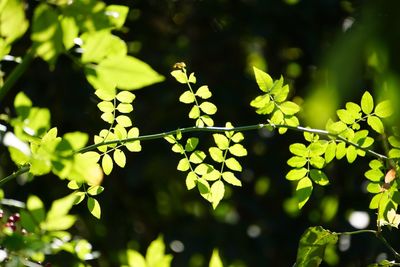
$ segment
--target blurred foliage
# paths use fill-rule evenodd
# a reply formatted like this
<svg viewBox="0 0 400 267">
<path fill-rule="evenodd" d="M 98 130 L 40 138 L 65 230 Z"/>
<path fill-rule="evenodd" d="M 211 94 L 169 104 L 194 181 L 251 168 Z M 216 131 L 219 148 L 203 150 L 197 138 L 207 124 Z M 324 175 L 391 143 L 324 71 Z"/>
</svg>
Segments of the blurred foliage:
<svg viewBox="0 0 400 267">
<path fill-rule="evenodd" d="M 258 92 L 252 76 L 252 66 L 268 72 L 274 79 L 283 73 L 291 89 L 289 95 L 299 95 L 293 101 L 303 107 L 299 116 L 307 125 L 324 128 L 327 121 L 344 101 L 358 101 L 367 88 L 376 99 L 399 99 L 400 67 L 398 50 L 400 33 L 398 12 L 400 5 L 397 1 L 332 1 L 279 0 L 275 1 L 247 0 L 234 1 L 128 0 L 122 1 L 105 1 L 107 5 L 116 4 L 129 6 L 126 23 L 116 35 L 127 42 L 127 53 L 145 61 L 161 74 L 168 74 L 175 62 L 184 61 L 200 74 L 199 78 L 213 89 L 213 100 L 220 110 L 213 117 L 216 126 L 227 120 L 239 125 L 259 122 L 261 117 L 255 115 L 249 104 Z M 232 266 L 291 266 L 295 262 L 298 242 L 306 227 L 313 224 L 337 231 L 355 230 L 344 215 L 354 210 L 365 210 L 372 219 L 376 215 L 367 209 L 370 200 L 360 170 L 368 170 L 368 161 L 360 161 L 356 167 L 350 167 L 342 162 L 335 163 L 326 170 L 332 182 L 328 187 L 316 187 L 308 204 L 300 212 L 292 195 L 295 188 L 283 178 L 290 169 L 283 163 L 291 156 L 287 145 L 300 140 L 299 135 L 289 132 L 283 139 L 264 129 L 258 132 L 248 133 L 244 142 L 249 154 L 243 161 L 244 168 L 240 174 L 243 188 L 239 190 L 226 189 L 223 203 L 213 212 L 212 207 L 185 188 L 185 177 L 174 168 L 180 157 L 170 153 L 167 142 L 159 141 L 143 143 L 143 150 L 140 155 L 128 155 L 125 169 L 116 169 L 102 182 L 106 190 L 97 198 L 102 204 L 102 220 L 93 219 L 84 206 L 73 207 L 73 213 L 80 214 L 73 231 L 89 241 L 102 256 L 90 263 L 94 266 L 117 266 L 127 245 L 144 254 L 147 247 L 161 232 L 164 236 L 166 254 L 173 254 L 173 266 L 206 266 L 214 247 L 218 247 L 221 255 Z M 15 87 L 0 103 L 1 113 L 13 114 L 17 111 L 10 109 L 19 90 L 23 90 L 37 106 L 47 106 L 60 134 L 78 130 L 93 136 L 104 127 L 91 86 L 86 81 L 85 75 L 67 56 L 62 55 L 53 63 L 53 55 L 43 54 L 43 58 L 55 65 L 52 69 L 40 59 L 34 61 Z M 135 105 L 135 124 L 144 134 L 159 132 L 189 125 L 191 121 L 186 118 L 187 108 L 175 104 L 182 92 L 170 77 L 164 82 L 137 92 L 138 101 Z M 362 235 L 347 239 L 339 238 L 337 251 L 326 245 L 326 264 L 340 266 L 362 266 L 381 259 L 386 248 Z M 29 176 L 4 186 L 8 198 L 28 199 L 30 194 L 36 194 L 47 208 L 53 200 L 69 193 L 65 185 L 48 175 L 27 183 Z M 24 37 L 13 44 L 11 51 L 0 41 L 0 54 L 21 57 L 30 45 L 28 38 Z M 5 148 L 0 146 L 1 178 L 15 170 Z M 4 73 L 8 73 L 15 67 L 16 61 L 1 61 L 0 84 Z M 28 19 L 34 17 L 33 10 L 44 1 L 26 1 Z M 8 33 L 0 23 L 1 37 L 12 42 L 21 32 Z M 399 237 L 391 234 L 388 239 L 395 248 L 400 245 Z M 395 105 L 396 110 L 393 124 L 398 122 L 399 106 Z M 21 19 L 20 30 L 24 32 L 25 22 Z M 49 37 L 50 41 L 58 36 L 56 31 Z M 90 29 L 94 24 L 86 24 L 81 26 Z M 65 259 L 65 255 L 60 254 L 58 259 Z M 55 18 L 51 11 L 48 19 Z M 43 38 L 36 35 L 38 42 Z M 60 1 L 46 1 L 53 4 Z"/>
</svg>

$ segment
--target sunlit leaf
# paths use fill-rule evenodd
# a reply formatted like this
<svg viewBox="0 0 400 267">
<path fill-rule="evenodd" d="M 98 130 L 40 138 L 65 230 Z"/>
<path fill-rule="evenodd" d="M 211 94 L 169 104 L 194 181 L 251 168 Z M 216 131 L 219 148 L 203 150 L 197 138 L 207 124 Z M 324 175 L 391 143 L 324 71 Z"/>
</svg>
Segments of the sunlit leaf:
<svg viewBox="0 0 400 267">
<path fill-rule="evenodd" d="M 370 116 L 367 118 L 367 122 L 369 126 L 371 126 L 372 129 L 381 134 L 384 133 L 384 127 L 382 121 L 376 116 Z"/>
<path fill-rule="evenodd" d="M 194 188 L 196 186 L 197 176 L 195 172 L 189 172 L 187 176 L 185 181 L 187 189 L 190 190 Z"/>
<path fill-rule="evenodd" d="M 111 158 L 108 154 L 104 154 L 103 158 L 102 159 L 102 168 L 105 174 L 108 175 L 110 174 L 113 168 L 113 162 Z"/>
<path fill-rule="evenodd" d="M 222 261 L 221 261 L 218 249 L 214 249 L 209 263 L 209 267 L 223 267 Z"/>
<path fill-rule="evenodd" d="M 186 158 L 184 158 L 180 160 L 177 166 L 177 170 L 181 171 L 185 171 L 189 170 L 190 166 L 190 163 L 188 159 Z"/>
<path fill-rule="evenodd" d="M 189 160 L 191 162 L 197 164 L 201 163 L 206 158 L 206 154 L 203 151 L 197 150 L 195 151 L 190 155 Z"/>
<path fill-rule="evenodd" d="M 119 92 L 116 96 L 117 100 L 121 102 L 122 103 L 132 103 L 135 98 L 135 95 L 132 93 L 128 91 L 123 91 Z"/>
<path fill-rule="evenodd" d="M 281 103 L 279 106 L 282 112 L 286 115 L 292 115 L 300 111 L 300 107 L 295 103 L 290 101 L 288 101 Z"/>
<path fill-rule="evenodd" d="M 171 72 L 171 74 L 179 83 L 183 83 L 184 85 L 187 81 L 187 78 L 185 73 L 181 70 L 175 70 Z"/>
<path fill-rule="evenodd" d="M 192 107 L 188 115 L 190 117 L 188 118 L 195 119 L 196 119 L 200 117 L 200 108 L 196 105 Z"/>
<path fill-rule="evenodd" d="M 217 109 L 217 108 L 213 103 L 209 102 L 204 102 L 200 104 L 200 109 L 205 113 L 209 115 L 212 115 L 216 113 Z"/>
<path fill-rule="evenodd" d="M 132 126 L 132 122 L 130 118 L 128 116 L 124 115 L 120 115 L 116 117 L 116 119 L 117 123 L 126 128 L 127 127 L 128 127 Z"/>
<path fill-rule="evenodd" d="M 220 163 L 221 161 L 222 163 L 224 159 L 223 152 L 222 150 L 216 147 L 210 147 L 209 150 L 210 155 L 213 160 Z"/>
<path fill-rule="evenodd" d="M 180 98 L 179 96 L 179 101 L 183 103 L 190 104 L 188 103 L 193 103 L 195 100 L 195 96 L 192 92 L 188 90 L 181 94 Z"/>
<path fill-rule="evenodd" d="M 118 166 L 122 168 L 125 167 L 126 161 L 126 157 L 123 151 L 119 149 L 116 149 L 113 154 L 113 157 L 115 162 Z"/>
<path fill-rule="evenodd" d="M 289 146 L 289 149 L 291 153 L 297 156 L 305 157 L 308 156 L 308 150 L 304 144 L 298 143 L 294 143 Z"/>
<path fill-rule="evenodd" d="M 338 236 L 335 234 L 319 226 L 315 227 L 311 227 L 306 230 L 302 236 L 300 240 L 298 249 L 297 253 L 296 266 L 301 267 L 306 267 L 319 266 L 324 258 L 326 247 L 329 245 L 334 245 L 338 240 Z"/>
<path fill-rule="evenodd" d="M 247 150 L 240 144 L 234 144 L 233 146 L 229 147 L 229 152 L 233 155 L 239 157 L 246 156 L 247 154 Z"/>
<path fill-rule="evenodd" d="M 99 185 L 94 185 L 96 186 L 90 186 L 87 191 L 88 194 L 94 196 L 101 194 L 104 190 L 104 187 L 103 187 Z"/>
<path fill-rule="evenodd" d="M 361 106 L 362 110 L 365 114 L 369 114 L 373 111 L 374 103 L 372 95 L 367 91 L 363 94 L 361 101 Z"/>
<path fill-rule="evenodd" d="M 224 195 L 225 191 L 224 183 L 220 180 L 218 180 L 212 184 L 210 191 L 211 191 L 212 199 L 212 203 L 214 210 L 218 205 L 219 203 L 222 199 Z"/>
<path fill-rule="evenodd" d="M 237 178 L 235 177 L 234 173 L 227 171 L 222 173 L 222 177 L 226 182 L 235 186 L 242 186 L 242 185 L 241 181 Z"/>
<path fill-rule="evenodd" d="M 384 177 L 384 173 L 378 169 L 372 169 L 370 170 L 369 170 L 364 174 L 366 178 L 374 182 L 379 182 Z"/>
<path fill-rule="evenodd" d="M 295 168 L 300 168 L 302 167 L 308 162 L 306 158 L 297 156 L 294 156 L 290 158 L 287 162 L 288 165 Z"/>
<path fill-rule="evenodd" d="M 238 161 L 234 158 L 228 158 L 225 162 L 226 166 L 230 169 L 236 171 L 240 171 L 238 172 L 242 171 L 242 167 Z"/>
<path fill-rule="evenodd" d="M 211 97 L 212 95 L 211 91 L 209 90 L 208 86 L 204 85 L 205 86 L 201 86 L 196 92 L 195 95 L 200 97 L 204 99 L 207 99 Z"/>
<path fill-rule="evenodd" d="M 329 180 L 325 173 L 323 171 L 315 169 L 311 169 L 310 172 L 310 178 L 316 183 L 322 186 L 329 184 Z"/>
<path fill-rule="evenodd" d="M 229 140 L 225 135 L 219 134 L 213 134 L 213 137 L 216 144 L 221 150 L 225 150 L 229 148 Z"/>
<path fill-rule="evenodd" d="M 185 151 L 187 152 L 191 152 L 195 150 L 199 142 L 199 139 L 194 137 L 192 137 L 188 139 L 185 146 Z"/>
<path fill-rule="evenodd" d="M 308 169 L 306 168 L 299 168 L 297 169 L 293 169 L 288 172 L 286 176 L 286 179 L 291 180 L 298 180 L 304 178 L 308 172 Z"/>
<path fill-rule="evenodd" d="M 349 163 L 350 163 L 354 162 L 357 156 L 357 152 L 355 147 L 351 145 L 347 148 L 346 153 L 346 157 Z"/>
<path fill-rule="evenodd" d="M 98 219 L 100 219 L 101 215 L 101 208 L 99 202 L 95 199 L 91 197 L 88 197 L 87 201 L 87 205 L 88 209 L 92 215 Z"/>
<path fill-rule="evenodd" d="M 253 67 L 254 72 L 257 84 L 262 91 L 267 92 L 270 90 L 273 84 L 273 80 L 272 79 L 268 74 L 261 70 L 255 67 Z"/>
<path fill-rule="evenodd" d="M 377 104 L 377 105 L 375 108 L 375 112 L 374 112 L 377 116 L 381 118 L 385 118 L 391 116 L 393 113 L 393 108 L 391 103 L 390 100 L 386 100 Z"/>
<path fill-rule="evenodd" d="M 312 181 L 307 177 L 305 177 L 300 180 L 299 181 L 296 188 L 296 197 L 298 201 L 298 206 L 300 210 L 305 204 L 308 200 L 311 195 L 313 188 Z"/>
</svg>

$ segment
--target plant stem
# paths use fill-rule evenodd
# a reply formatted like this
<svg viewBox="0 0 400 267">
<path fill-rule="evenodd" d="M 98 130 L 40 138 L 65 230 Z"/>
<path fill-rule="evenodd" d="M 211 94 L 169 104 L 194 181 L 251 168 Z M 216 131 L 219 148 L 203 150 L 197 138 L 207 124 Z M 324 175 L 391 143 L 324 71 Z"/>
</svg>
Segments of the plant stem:
<svg viewBox="0 0 400 267">
<path fill-rule="evenodd" d="M 28 51 L 22 60 L 22 62 L 13 69 L 13 70 L 8 76 L 3 85 L 0 89 L 0 103 L 12 87 L 18 80 L 28 67 L 34 58 L 36 53 L 36 48 L 37 47 L 33 46 Z"/>
<path fill-rule="evenodd" d="M 395 258 L 399 260 L 400 258 L 400 253 L 397 252 L 387 241 L 383 236 L 381 232 L 380 231 L 365 229 L 367 230 L 361 230 L 350 232 L 345 232 L 337 233 L 337 235 L 352 235 L 364 233 L 371 233 L 375 235 L 379 240 L 381 240 L 384 245 L 394 254 Z"/>
<path fill-rule="evenodd" d="M 336 134 L 333 134 L 325 130 L 307 128 L 299 126 L 278 125 L 268 124 L 254 124 L 256 125 L 251 125 L 228 128 L 229 127 L 188 127 L 165 132 L 161 133 L 139 136 L 134 138 L 129 138 L 118 140 L 113 140 L 90 145 L 81 149 L 76 152 L 83 153 L 94 149 L 100 146 L 121 143 L 137 141 L 143 141 L 163 138 L 169 135 L 173 135 L 181 132 L 182 134 L 192 132 L 217 132 L 234 131 L 241 132 L 245 131 L 256 130 L 268 127 L 277 128 L 285 128 L 296 131 L 313 133 L 324 136 L 329 136 L 334 138 L 337 140 L 343 141 L 350 145 L 352 145 L 358 149 L 362 150 L 378 158 L 387 160 L 388 158 L 384 155 L 378 153 L 372 150 L 364 148 L 357 144 L 352 142 L 341 136 Z"/>
<path fill-rule="evenodd" d="M 30 168 L 28 165 L 25 165 L 18 170 L 14 172 L 10 175 L 0 180 L 0 188 L 7 182 L 10 180 L 11 180 L 24 173 L 28 172 Z"/>
</svg>

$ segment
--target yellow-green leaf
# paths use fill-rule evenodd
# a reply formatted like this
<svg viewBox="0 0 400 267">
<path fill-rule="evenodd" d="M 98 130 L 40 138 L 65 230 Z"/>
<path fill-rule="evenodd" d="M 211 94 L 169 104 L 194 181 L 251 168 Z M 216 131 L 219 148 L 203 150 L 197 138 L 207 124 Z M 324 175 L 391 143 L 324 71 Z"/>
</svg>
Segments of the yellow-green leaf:
<svg viewBox="0 0 400 267">
<path fill-rule="evenodd" d="M 171 75 L 180 83 L 185 84 L 187 82 L 187 78 L 185 73 L 181 70 L 175 70 L 171 72 Z"/>
<path fill-rule="evenodd" d="M 234 173 L 227 171 L 222 173 L 222 177 L 226 182 L 235 186 L 242 186 L 242 184 L 240 180 L 234 175 Z"/>
<path fill-rule="evenodd" d="M 185 172 L 183 171 L 185 171 L 189 170 L 190 166 L 190 163 L 188 159 L 186 158 L 184 158 L 180 160 L 177 166 L 177 170 Z"/>
<path fill-rule="evenodd" d="M 299 181 L 296 188 L 296 197 L 298 201 L 298 206 L 300 210 L 305 204 L 308 200 L 312 192 L 313 188 L 312 181 L 307 177 L 305 177 Z"/>
<path fill-rule="evenodd" d="M 217 180 L 219 181 L 214 182 L 211 187 L 212 203 L 214 210 L 218 205 L 220 201 L 221 201 L 223 197 L 225 192 L 224 184 L 221 180 Z"/>
<path fill-rule="evenodd" d="M 101 215 L 101 208 L 99 202 L 95 199 L 91 197 L 88 197 L 87 201 L 87 205 L 88 209 L 92 215 L 98 219 L 100 219 Z"/>
<path fill-rule="evenodd" d="M 135 95 L 132 93 L 128 91 L 123 91 L 119 92 L 116 96 L 116 98 L 122 103 L 132 103 L 135 98 Z"/>
<path fill-rule="evenodd" d="M 390 100 L 386 100 L 377 104 L 377 105 L 375 108 L 375 113 L 378 117 L 383 118 L 385 118 L 391 116 L 393 113 L 393 108 L 391 103 Z"/>
<path fill-rule="evenodd" d="M 179 101 L 186 104 L 193 103 L 195 100 L 195 96 L 192 92 L 188 90 L 181 94 L 180 98 L 179 96 Z"/>
<path fill-rule="evenodd" d="M 209 90 L 208 86 L 204 85 L 205 86 L 202 86 L 197 90 L 195 94 L 201 98 L 206 99 L 210 98 L 212 95 L 211 91 Z"/>
<path fill-rule="evenodd" d="M 212 115 L 216 113 L 217 109 L 217 108 L 213 103 L 209 102 L 204 102 L 200 104 L 200 109 L 205 113 L 209 115 Z"/>
<path fill-rule="evenodd" d="M 128 127 L 132 126 L 132 122 L 130 118 L 128 116 L 124 115 L 119 115 L 116 119 L 117 123 L 126 128 L 127 127 Z"/>
<path fill-rule="evenodd" d="M 126 161 L 126 157 L 123 151 L 119 149 L 116 149 L 113 154 L 113 157 L 115 162 L 118 166 L 122 168 L 125 167 Z"/>
<path fill-rule="evenodd" d="M 213 134 L 213 137 L 216 144 L 221 150 L 225 150 L 228 149 L 229 145 L 229 140 L 225 135 L 219 134 Z"/>
<path fill-rule="evenodd" d="M 102 159 L 102 168 L 105 174 L 108 175 L 110 174 L 113 168 L 113 162 L 111 158 L 108 154 L 104 154 L 103 158 Z"/>
<path fill-rule="evenodd" d="M 216 147 L 210 147 L 209 150 L 210 155 L 213 160 L 219 163 L 221 163 L 224 159 L 223 153 L 222 150 Z"/>
<path fill-rule="evenodd" d="M 225 163 L 228 168 L 235 171 L 240 171 L 238 172 L 242 171 L 242 167 L 238 161 L 234 158 L 230 158 L 226 160 Z"/>
<path fill-rule="evenodd" d="M 361 106 L 362 110 L 365 114 L 369 114 L 373 111 L 374 103 L 372 95 L 367 91 L 363 94 L 361 101 Z"/>
<path fill-rule="evenodd" d="M 247 154 L 247 150 L 242 146 L 244 145 L 238 144 L 234 144 L 233 146 L 229 147 L 229 152 L 233 155 L 239 157 L 246 156 Z"/>
</svg>

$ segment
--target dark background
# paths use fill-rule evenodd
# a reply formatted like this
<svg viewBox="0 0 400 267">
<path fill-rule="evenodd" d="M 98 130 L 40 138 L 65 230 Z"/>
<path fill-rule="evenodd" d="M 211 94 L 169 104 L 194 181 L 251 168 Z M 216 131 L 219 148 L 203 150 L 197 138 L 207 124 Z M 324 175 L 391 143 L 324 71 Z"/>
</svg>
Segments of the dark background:
<svg viewBox="0 0 400 267">
<path fill-rule="evenodd" d="M 221 126 L 230 120 L 235 126 L 267 122 L 265 117 L 257 115 L 248 103 L 260 93 L 252 73 L 253 65 L 268 71 L 274 79 L 282 75 L 291 86 L 291 96 L 298 96 L 297 101 L 305 104 L 301 114 L 302 124 L 323 127 L 325 118 L 346 101 L 358 102 L 366 88 L 378 99 L 388 95 L 396 95 L 398 82 L 400 29 L 399 6 L 396 1 L 357 1 L 311 0 L 289 1 L 235 0 L 195 1 L 138 0 L 134 1 L 105 1 L 109 4 L 124 4 L 131 8 L 123 32 L 116 33 L 128 43 L 131 54 L 148 63 L 161 74 L 166 75 L 166 81 L 137 91 L 132 120 L 144 135 L 193 125 L 187 117 L 189 106 L 177 103 L 179 96 L 185 88 L 169 75 L 175 62 L 185 61 L 189 72 L 195 71 L 199 85 L 207 84 L 213 92 L 212 101 L 219 107 L 214 121 Z M 292 266 L 295 261 L 299 237 L 308 226 L 320 225 L 333 231 L 355 231 L 346 219 L 352 210 L 368 211 L 370 217 L 370 228 L 374 228 L 375 214 L 368 207 L 371 196 L 366 193 L 363 174 L 369 161 L 362 159 L 351 165 L 344 160 L 330 164 L 326 169 L 332 183 L 325 187 L 315 186 L 313 194 L 303 210 L 297 212 L 295 201 L 292 197 L 293 184 L 285 179 L 288 168 L 285 161 L 290 157 L 289 144 L 303 141 L 302 134 L 289 132 L 283 136 L 273 133 L 255 131 L 246 133 L 243 143 L 248 149 L 249 155 L 243 159 L 242 188 L 228 188 L 224 199 L 215 211 L 195 190 L 187 191 L 185 185 L 185 175 L 175 169 L 180 158 L 170 150 L 170 145 L 163 140 L 142 142 L 143 151 L 138 154 L 129 153 L 126 168 L 114 170 L 103 182 L 106 191 L 98 197 L 102 207 L 102 220 L 97 220 L 89 215 L 84 204 L 73 209 L 81 218 L 73 231 L 91 242 L 103 256 L 92 264 L 98 266 L 118 266 L 122 251 L 129 246 L 144 252 L 150 242 L 160 234 L 164 236 L 168 252 L 174 255 L 172 266 L 206 266 L 213 248 L 218 247 L 226 266 Z M 35 61 L 2 103 L 1 110 L 12 105 L 13 97 L 21 90 L 25 91 L 36 106 L 48 106 L 52 115 L 52 125 L 58 127 L 60 132 L 81 131 L 94 135 L 105 126 L 96 107 L 98 101 L 80 69 L 76 68 L 68 58 L 61 56 L 52 72 L 40 59 Z M 391 255 L 372 234 L 352 236 L 350 248 L 344 251 L 337 250 L 338 259 L 331 255 L 331 264 L 338 266 L 365 266 L 384 253 L 391 259 Z M 40 177 L 25 185 L 7 184 L 5 188 L 7 198 L 26 199 L 28 194 L 35 194 L 49 203 L 53 200 L 69 193 L 65 183 L 51 175 Z M 13 168 L 3 147 L 1 159 L 4 173 L 11 172 Z M 184 245 L 184 252 L 175 253 L 168 244 L 179 239 Z M 15 53 L 22 53 L 29 44 L 24 38 L 15 45 Z M 197 134 L 205 148 L 212 142 L 211 134 Z M 394 230 L 386 235 L 396 248 L 400 246 L 397 234 Z M 370 63 L 371 51 L 378 51 L 378 65 Z M 9 62 L 2 67 L 6 72 L 14 66 Z M 351 21 L 355 21 L 346 31 L 342 28 Z M 252 236 L 252 228 L 261 231 Z"/>
</svg>

